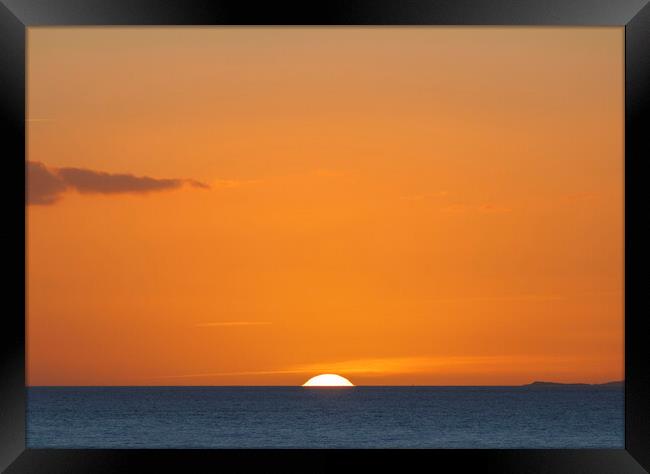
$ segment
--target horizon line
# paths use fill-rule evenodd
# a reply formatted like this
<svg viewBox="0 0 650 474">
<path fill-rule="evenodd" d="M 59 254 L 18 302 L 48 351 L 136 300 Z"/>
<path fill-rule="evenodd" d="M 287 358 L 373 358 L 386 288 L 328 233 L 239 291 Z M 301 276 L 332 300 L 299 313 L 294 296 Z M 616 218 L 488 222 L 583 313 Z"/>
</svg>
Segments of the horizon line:
<svg viewBox="0 0 650 474">
<path fill-rule="evenodd" d="M 223 387 L 242 388 L 303 388 L 302 385 L 26 385 L 25 388 L 172 388 L 176 387 L 181 388 L 219 388 Z M 376 387 L 383 388 L 406 387 L 457 388 L 465 387 L 470 388 L 484 387 L 487 388 L 493 387 L 500 388 L 525 387 L 536 384 L 567 385 L 596 386 L 614 384 L 625 384 L 625 379 L 596 383 L 573 382 L 533 381 L 528 383 L 512 385 L 424 385 L 416 384 L 384 385 L 370 385 L 356 384 L 352 387 Z M 349 387 L 324 387 L 327 388 L 351 388 Z M 323 387 L 303 387 L 305 388 L 321 388 Z"/>
</svg>

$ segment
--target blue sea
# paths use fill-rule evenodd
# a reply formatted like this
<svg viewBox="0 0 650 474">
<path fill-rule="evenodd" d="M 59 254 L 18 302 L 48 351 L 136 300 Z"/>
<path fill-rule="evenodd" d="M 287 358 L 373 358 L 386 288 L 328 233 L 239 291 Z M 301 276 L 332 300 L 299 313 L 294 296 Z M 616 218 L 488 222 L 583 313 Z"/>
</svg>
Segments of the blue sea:
<svg viewBox="0 0 650 474">
<path fill-rule="evenodd" d="M 28 389 L 27 425 L 27 445 L 31 448 L 624 448 L 624 397 L 622 388 L 597 388 L 585 387 L 530 389 L 519 387 L 361 387 L 339 388 L 265 387 L 40 387 Z"/>
</svg>

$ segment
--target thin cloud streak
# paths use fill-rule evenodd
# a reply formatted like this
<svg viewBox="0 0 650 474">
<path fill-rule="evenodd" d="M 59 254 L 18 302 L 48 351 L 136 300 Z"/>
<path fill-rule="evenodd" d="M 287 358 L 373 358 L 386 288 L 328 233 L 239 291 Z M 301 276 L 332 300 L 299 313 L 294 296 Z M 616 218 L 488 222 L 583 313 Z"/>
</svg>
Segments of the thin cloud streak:
<svg viewBox="0 0 650 474">
<path fill-rule="evenodd" d="M 425 199 L 434 198 L 446 197 L 449 193 L 443 190 L 434 193 L 410 195 L 400 196 L 400 200 L 413 201 L 420 201 Z"/>
<path fill-rule="evenodd" d="M 469 205 L 461 203 L 456 203 L 440 208 L 440 211 L 446 213 L 456 213 L 456 214 L 472 212 L 487 213 L 507 213 L 512 212 L 512 208 L 504 206 L 487 203 L 478 205 Z"/>
<path fill-rule="evenodd" d="M 596 193 L 590 192 L 577 192 L 579 193 L 574 193 L 566 195 L 564 199 L 571 201 L 589 201 L 593 200 L 597 197 Z"/>
<path fill-rule="evenodd" d="M 561 295 L 550 295 L 525 294 L 521 295 L 506 295 L 484 296 L 464 296 L 445 298 L 426 298 L 425 301 L 446 302 L 484 301 L 532 301 L 530 302 L 559 301 L 566 300 L 568 297 Z"/>
<path fill-rule="evenodd" d="M 242 186 L 258 184 L 264 181 L 259 179 L 244 180 L 220 179 L 213 181 L 213 188 L 224 188 L 228 189 L 233 188 L 238 188 Z"/>
<path fill-rule="evenodd" d="M 303 373 L 303 371 L 289 370 L 270 370 L 268 371 L 252 371 L 230 372 L 223 372 L 201 373 L 192 374 L 172 375 L 162 375 L 153 378 L 160 379 L 194 378 L 211 377 L 234 376 L 259 375 L 293 374 Z"/>
<path fill-rule="evenodd" d="M 195 326 L 199 327 L 230 327 L 251 326 L 270 325 L 272 322 L 262 321 L 224 321 L 220 322 L 214 322 L 200 323 Z"/>
<path fill-rule="evenodd" d="M 154 379 L 172 379 L 243 376 L 296 374 L 310 375 L 316 373 L 339 373 L 345 375 L 381 376 L 426 373 L 434 374 L 447 373 L 451 367 L 457 373 L 470 369 L 474 371 L 478 370 L 506 368 L 510 370 L 514 367 L 526 367 L 532 362 L 545 362 L 551 365 L 562 365 L 568 361 L 591 359 L 594 357 L 561 355 L 554 357 L 535 355 L 492 355 L 488 356 L 427 356 L 405 357 L 367 358 L 295 365 L 276 370 L 228 372 L 215 372 L 158 376 Z"/>
</svg>

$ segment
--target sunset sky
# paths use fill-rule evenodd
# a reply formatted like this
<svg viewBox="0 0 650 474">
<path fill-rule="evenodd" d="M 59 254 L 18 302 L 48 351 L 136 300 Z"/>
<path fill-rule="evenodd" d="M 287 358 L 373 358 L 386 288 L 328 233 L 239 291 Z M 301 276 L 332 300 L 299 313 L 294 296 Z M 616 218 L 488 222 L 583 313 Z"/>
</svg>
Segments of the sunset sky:
<svg viewBox="0 0 650 474">
<path fill-rule="evenodd" d="M 29 385 L 299 385 L 320 372 L 338 373 L 361 385 L 507 385 L 542 380 L 595 383 L 623 379 L 623 306 L 624 28 L 155 28 L 28 28 L 27 376 Z"/>
</svg>

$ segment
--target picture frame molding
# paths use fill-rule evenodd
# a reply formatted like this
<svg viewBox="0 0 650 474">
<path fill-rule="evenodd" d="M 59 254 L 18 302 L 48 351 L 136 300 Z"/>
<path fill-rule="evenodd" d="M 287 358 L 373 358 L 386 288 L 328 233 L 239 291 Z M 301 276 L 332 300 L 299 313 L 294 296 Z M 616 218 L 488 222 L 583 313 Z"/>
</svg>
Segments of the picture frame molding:
<svg viewBox="0 0 650 474">
<path fill-rule="evenodd" d="M 649 312 L 644 272 L 648 267 L 643 247 L 649 240 L 648 219 L 643 209 L 647 186 L 643 163 L 650 157 L 650 6 L 648 0 L 400 0 L 336 0 L 304 2 L 249 0 L 0 0 L 0 119 L 4 133 L 2 160 L 6 185 L 0 190 L 6 223 L 2 226 L 5 282 L 2 298 L 10 303 L 3 314 L 0 416 L 0 468 L 12 472 L 120 472 L 162 469 L 197 471 L 228 467 L 239 470 L 313 466 L 313 470 L 322 471 L 355 465 L 371 468 L 420 462 L 437 470 L 544 473 L 639 473 L 650 471 L 650 343 L 646 319 Z M 26 28 L 46 26 L 119 26 L 187 25 L 376 26 L 396 25 L 461 26 L 616 26 L 625 27 L 625 314 L 625 449 L 550 449 L 312 450 L 91 450 L 25 449 L 26 389 L 25 385 L 26 243 L 26 119 Z"/>
</svg>

